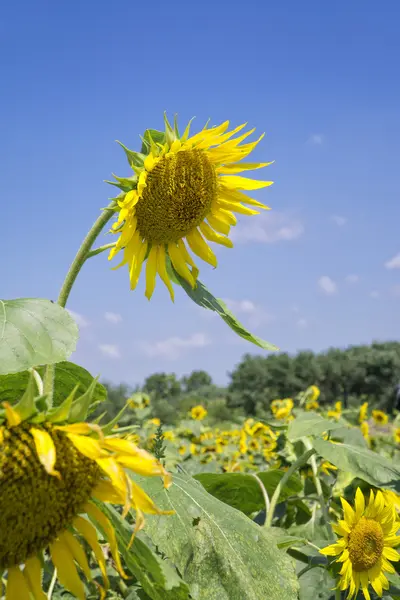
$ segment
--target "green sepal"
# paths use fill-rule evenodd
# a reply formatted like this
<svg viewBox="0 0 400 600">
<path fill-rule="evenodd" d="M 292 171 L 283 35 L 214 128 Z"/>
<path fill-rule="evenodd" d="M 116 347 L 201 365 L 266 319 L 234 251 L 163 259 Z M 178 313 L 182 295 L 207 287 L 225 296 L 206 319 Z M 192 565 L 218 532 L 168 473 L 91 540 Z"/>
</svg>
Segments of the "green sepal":
<svg viewBox="0 0 400 600">
<path fill-rule="evenodd" d="M 166 112 L 164 112 L 165 133 L 166 144 L 167 143 L 170 148 L 172 144 L 177 138 L 177 137 L 174 130 L 168 120 Z"/>
<path fill-rule="evenodd" d="M 49 409 L 50 405 L 49 400 L 50 399 L 49 394 L 44 394 L 40 396 L 37 396 L 35 399 L 36 411 L 40 414 L 46 414 Z"/>
<path fill-rule="evenodd" d="M 17 411 L 22 420 L 24 421 L 28 419 L 34 415 L 37 411 L 35 401 L 35 397 L 37 389 L 36 381 L 32 372 L 29 372 L 29 378 L 28 383 L 25 391 L 20 401 L 12 408 Z"/>
<path fill-rule="evenodd" d="M 107 180 L 104 182 L 117 187 L 126 193 L 132 190 L 137 188 L 137 184 L 138 178 L 136 174 L 130 177 L 122 178 L 124 177 L 119 177 L 113 173 L 113 177 L 118 181 L 115 182 Z"/>
<path fill-rule="evenodd" d="M 72 404 L 74 400 L 75 396 L 80 384 L 78 383 L 73 389 L 66 399 L 57 407 L 50 410 L 47 416 L 47 420 L 54 423 L 68 421 Z"/>
<path fill-rule="evenodd" d="M 158 155 L 158 148 L 155 144 L 162 144 L 162 145 L 166 143 L 166 139 L 165 132 L 160 131 L 152 129 L 147 129 L 144 133 L 143 138 L 141 135 L 142 142 L 141 153 L 147 155 L 149 154 L 152 147 L 152 143 L 155 150 Z"/>
<path fill-rule="evenodd" d="M 94 425 L 95 424 L 99 424 L 104 417 L 108 414 L 107 411 L 105 411 L 102 413 L 97 417 L 93 420 Z"/>
<path fill-rule="evenodd" d="M 128 399 L 125 405 L 113 419 L 102 427 L 102 431 L 104 435 L 109 435 L 111 432 L 113 428 L 118 422 L 128 407 L 129 405 L 130 399 Z"/>
<path fill-rule="evenodd" d="M 175 114 L 174 117 L 174 131 L 176 139 L 180 139 L 179 129 L 178 127 L 177 114 Z"/>
<path fill-rule="evenodd" d="M 192 121 L 196 118 L 194 117 L 192 117 L 188 123 L 183 134 L 181 138 L 181 142 L 185 142 L 188 139 L 190 131 Z"/>
<path fill-rule="evenodd" d="M 118 140 L 116 140 L 118 144 L 122 147 L 126 155 L 129 165 L 133 168 L 135 167 L 140 169 L 144 167 L 144 160 L 146 157 L 145 155 L 139 152 L 134 151 L 130 150 L 123 144 Z"/>
<path fill-rule="evenodd" d="M 75 400 L 73 402 L 70 409 L 68 421 L 70 423 L 82 422 L 86 420 L 96 386 L 99 377 L 97 375 L 92 381 L 90 385 L 87 389 L 85 393 Z"/>
</svg>

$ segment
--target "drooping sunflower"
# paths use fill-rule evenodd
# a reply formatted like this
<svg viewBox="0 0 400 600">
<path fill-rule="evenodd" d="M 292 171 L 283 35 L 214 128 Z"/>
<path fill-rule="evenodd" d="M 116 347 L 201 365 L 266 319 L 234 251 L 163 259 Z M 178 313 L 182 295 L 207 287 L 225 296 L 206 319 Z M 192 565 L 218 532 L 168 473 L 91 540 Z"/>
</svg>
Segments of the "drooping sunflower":
<svg viewBox="0 0 400 600">
<path fill-rule="evenodd" d="M 332 527 L 340 537 L 336 543 L 320 550 L 323 555 L 336 557 L 336 561 L 341 563 L 339 586 L 340 590 L 349 590 L 347 598 L 354 598 L 361 587 L 366 600 L 370 600 L 369 584 L 381 598 L 383 591 L 389 588 L 389 582 L 384 572 L 395 573 L 395 569 L 389 561 L 396 562 L 400 560 L 400 555 L 394 548 L 400 544 L 400 537 L 396 534 L 400 526 L 400 522 L 396 520 L 395 510 L 392 502 L 386 502 L 381 492 L 377 490 L 376 494 L 371 490 L 369 500 L 366 504 L 362 491 L 358 488 L 355 495 L 355 509 L 342 497 L 341 500 L 345 518 Z"/>
<path fill-rule="evenodd" d="M 359 414 L 359 422 L 360 424 L 364 422 L 364 421 L 368 419 L 368 402 L 364 402 L 360 407 Z"/>
<path fill-rule="evenodd" d="M 80 573 L 89 581 L 93 581 L 87 558 L 80 540 L 85 540 L 98 562 L 104 582 L 104 588 L 98 589 L 103 598 L 109 585 L 105 560 L 98 539 L 97 528 L 101 529 L 108 542 L 117 569 L 122 577 L 126 577 L 122 567 L 113 526 L 99 507 L 103 503 L 122 504 L 124 516 L 131 509 L 136 511 L 135 532 L 144 526 L 144 514 L 162 514 L 147 494 L 131 478 L 127 470 L 143 475 L 163 477 L 165 486 L 170 485 L 170 477 L 163 467 L 153 456 L 122 437 L 112 427 L 110 436 L 107 427 L 80 421 L 86 415 L 93 386 L 80 398 L 74 399 L 75 391 L 57 408 L 41 411 L 45 401 L 43 396 L 36 397 L 30 384 L 22 399 L 14 407 L 5 402 L 0 414 L 0 571 L 7 574 L 6 600 L 46 600 L 46 595 L 42 588 L 42 564 L 44 552 L 48 552 L 56 569 L 59 582 L 78 599 L 82 600 L 86 597 Z"/>
<path fill-rule="evenodd" d="M 230 248 L 234 245 L 228 236 L 231 228 L 237 221 L 235 214 L 252 215 L 260 214 L 257 209 L 268 209 L 265 205 L 247 196 L 243 191 L 259 189 L 271 185 L 272 181 L 258 181 L 237 174 L 264 167 L 272 163 L 241 163 L 257 145 L 264 135 L 254 142 L 241 144 L 255 129 L 234 137 L 245 128 L 246 123 L 228 132 L 229 120 L 213 128 L 204 127 L 199 133 L 189 137 L 190 122 L 180 137 L 176 121 L 173 129 L 165 116 L 165 133 L 159 142 L 154 141 L 151 132 L 147 129 L 147 155 L 131 151 L 124 147 L 131 165 L 136 175 L 129 179 L 116 178 L 124 192 L 118 199 L 118 218 L 111 231 L 120 236 L 109 256 L 111 260 L 120 250 L 124 251 L 123 260 L 115 269 L 127 264 L 129 270 L 131 289 L 136 289 L 143 263 L 146 259 L 146 297 L 150 300 L 155 288 L 157 273 L 168 289 L 173 301 L 174 292 L 171 282 L 171 265 L 179 276 L 195 287 L 199 271 L 188 251 L 187 245 L 194 254 L 212 266 L 217 267 L 217 258 L 207 242 L 215 242 Z"/>
</svg>

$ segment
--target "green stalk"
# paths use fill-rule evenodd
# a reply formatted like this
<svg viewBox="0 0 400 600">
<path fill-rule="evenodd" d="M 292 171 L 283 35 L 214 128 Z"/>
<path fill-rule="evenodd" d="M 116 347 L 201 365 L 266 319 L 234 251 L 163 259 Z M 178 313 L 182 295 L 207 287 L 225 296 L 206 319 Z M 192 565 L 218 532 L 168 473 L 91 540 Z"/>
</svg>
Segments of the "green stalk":
<svg viewBox="0 0 400 600">
<path fill-rule="evenodd" d="M 278 502 L 281 491 L 293 473 L 304 465 L 308 460 L 312 456 L 317 452 L 312 448 L 304 453 L 292 464 L 288 470 L 283 476 L 276 488 L 271 499 L 270 504 L 269 510 L 267 514 L 265 523 L 265 527 L 271 527 L 273 519 L 275 509 Z"/>
<path fill-rule="evenodd" d="M 60 306 L 65 307 L 72 288 L 78 275 L 89 255 L 92 247 L 96 239 L 99 235 L 108 221 L 110 220 L 114 213 L 115 201 L 113 200 L 102 212 L 89 231 L 83 241 L 68 271 L 61 288 L 57 301 Z M 44 378 L 44 393 L 48 395 L 48 401 L 51 406 L 52 401 L 54 382 L 54 365 L 47 365 Z"/>
<path fill-rule="evenodd" d="M 324 522 L 328 532 L 330 538 L 333 537 L 332 533 L 332 529 L 330 525 L 329 518 L 329 514 L 327 506 L 325 500 L 320 480 L 318 476 L 318 470 L 316 460 L 314 454 L 310 458 L 310 462 L 311 466 L 313 479 L 322 513 Z M 302 438 L 303 443 L 308 450 L 312 449 L 311 441 L 307 438 Z"/>
<path fill-rule="evenodd" d="M 261 490 L 265 504 L 266 514 L 267 515 L 270 509 L 270 502 L 269 498 L 268 493 L 262 481 L 255 473 L 251 473 L 251 474 L 256 480 Z"/>
</svg>

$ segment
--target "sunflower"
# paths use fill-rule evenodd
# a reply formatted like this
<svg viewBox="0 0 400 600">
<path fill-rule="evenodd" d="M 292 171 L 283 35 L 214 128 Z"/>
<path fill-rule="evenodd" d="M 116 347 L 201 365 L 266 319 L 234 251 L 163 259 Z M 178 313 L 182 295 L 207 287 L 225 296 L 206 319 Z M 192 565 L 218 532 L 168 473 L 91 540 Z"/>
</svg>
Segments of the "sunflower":
<svg viewBox="0 0 400 600">
<path fill-rule="evenodd" d="M 360 428 L 362 434 L 368 445 L 370 445 L 371 437 L 370 439 L 369 430 L 369 425 L 367 421 L 365 421 L 361 423 Z"/>
<path fill-rule="evenodd" d="M 279 400 L 275 400 L 271 402 L 271 410 L 276 419 L 280 420 L 284 420 L 289 418 L 292 410 L 294 406 L 294 401 L 290 398 Z"/>
<path fill-rule="evenodd" d="M 334 418 L 337 420 L 341 417 L 342 411 L 342 403 L 341 401 L 337 401 L 334 406 L 334 410 L 329 410 L 327 416 L 330 418 Z"/>
<path fill-rule="evenodd" d="M 393 436 L 396 444 L 400 444 L 400 428 L 395 428 L 393 431 Z"/>
<path fill-rule="evenodd" d="M 341 537 L 333 544 L 319 551 L 326 556 L 335 556 L 337 562 L 341 563 L 339 587 L 341 591 L 349 589 L 348 598 L 353 598 L 361 587 L 366 600 L 370 600 L 369 583 L 378 596 L 382 597 L 383 590 L 389 589 L 389 582 L 384 572 L 395 573 L 395 569 L 390 561 L 395 562 L 400 560 L 400 554 L 393 548 L 400 543 L 400 536 L 396 535 L 400 525 L 396 518 L 393 502 L 386 503 L 381 491 L 377 491 L 375 496 L 371 489 L 369 500 L 366 504 L 362 491 L 358 488 L 355 495 L 355 509 L 342 497 L 341 501 L 344 513 L 344 520 L 333 526 L 335 532 Z"/>
<path fill-rule="evenodd" d="M 360 424 L 366 420 L 367 420 L 368 416 L 368 402 L 364 402 L 360 407 L 359 414 L 359 422 Z"/>
<path fill-rule="evenodd" d="M 372 417 L 376 425 L 386 425 L 388 422 L 388 416 L 384 411 L 378 410 L 373 410 L 372 413 Z"/>
<path fill-rule="evenodd" d="M 207 410 L 201 405 L 199 405 L 192 408 L 190 414 L 191 418 L 195 420 L 203 420 L 207 415 Z"/>
<path fill-rule="evenodd" d="M 115 269 L 127 264 L 129 270 L 131 289 L 136 289 L 143 263 L 147 257 L 145 295 L 150 300 L 155 288 L 157 273 L 168 289 L 173 301 L 174 293 L 171 283 L 175 273 L 195 288 L 199 271 L 188 251 L 187 244 L 193 253 L 213 267 L 217 267 L 217 259 L 207 242 L 214 242 L 230 248 L 234 245 L 228 236 L 231 228 L 237 221 L 235 214 L 252 215 L 260 214 L 257 209 L 269 208 L 244 194 L 243 190 L 255 190 L 271 185 L 271 181 L 257 181 L 237 174 L 243 172 L 264 167 L 272 163 L 241 163 L 257 145 L 263 136 L 253 142 L 241 144 L 254 130 L 232 137 L 245 128 L 246 123 L 228 132 L 229 120 L 213 128 L 204 127 L 199 133 L 189 137 L 190 122 L 183 135 L 179 136 L 176 121 L 174 130 L 165 116 L 165 134 L 160 134 L 162 143 L 153 141 L 151 133 L 147 130 L 147 155 L 130 151 L 124 147 L 131 165 L 136 174 L 132 179 L 116 178 L 123 192 L 118 199 L 118 218 L 112 229 L 119 237 L 109 256 L 111 260 L 120 250 L 124 250 L 123 260 Z"/>
<path fill-rule="evenodd" d="M 7 573 L 6 600 L 28 598 L 32 596 L 37 600 L 45 600 L 46 596 L 42 589 L 42 566 L 44 553 L 48 552 L 56 569 L 59 582 L 78 599 L 82 600 L 86 597 L 80 574 L 93 581 L 86 555 L 80 540 L 85 540 L 97 560 L 103 577 L 105 590 L 109 587 L 106 563 L 98 539 L 96 528 L 100 528 L 108 542 L 117 569 L 122 577 L 126 577 L 121 564 L 115 532 L 110 522 L 99 507 L 103 503 L 122 504 L 124 517 L 131 508 L 136 511 L 135 533 L 144 525 L 143 513 L 162 514 L 150 498 L 130 477 L 127 470 L 143 475 L 163 477 L 167 487 L 171 480 L 164 468 L 154 457 L 122 437 L 109 425 L 102 428 L 98 425 L 81 421 L 82 415 L 85 419 L 94 385 L 80 398 L 74 399 L 76 388 L 58 408 L 40 411 L 46 400 L 43 396 L 36 398 L 33 391 L 31 384 L 22 398 L 14 407 L 4 401 L 0 420 L 0 570 Z"/>
</svg>

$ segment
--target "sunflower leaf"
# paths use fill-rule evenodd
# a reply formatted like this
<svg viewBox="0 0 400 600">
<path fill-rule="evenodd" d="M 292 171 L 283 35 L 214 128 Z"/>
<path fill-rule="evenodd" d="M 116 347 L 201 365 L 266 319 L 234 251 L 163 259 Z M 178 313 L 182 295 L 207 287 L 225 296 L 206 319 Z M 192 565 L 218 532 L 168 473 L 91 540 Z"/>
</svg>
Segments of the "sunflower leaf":
<svg viewBox="0 0 400 600">
<path fill-rule="evenodd" d="M 47 299 L 29 298 L 22 298 L 13 300 L 0 300 L 0 375 L 20 372 L 42 364 L 53 364 L 66 359 L 75 349 L 78 337 L 78 327 L 69 313 L 63 308 Z"/>
<path fill-rule="evenodd" d="M 207 289 L 201 281 L 197 280 L 196 288 L 192 289 L 188 282 L 177 273 L 171 263 L 170 267 L 174 274 L 175 278 L 188 295 L 195 303 L 203 308 L 216 312 L 235 333 L 244 339 L 268 351 L 277 351 L 278 347 L 250 333 L 237 319 L 222 300 L 213 296 L 211 292 Z"/>
<path fill-rule="evenodd" d="M 274 537 L 266 530 L 258 526 L 242 513 L 221 502 L 206 492 L 202 485 L 190 477 L 174 474 L 172 487 L 165 491 L 160 480 L 138 477 L 140 484 L 161 509 L 175 510 L 177 514 L 166 517 L 146 516 L 146 533 L 161 552 L 165 553 L 176 566 L 184 579 L 189 585 L 192 596 L 198 600 L 279 600 L 296 600 L 298 596 L 298 586 L 291 559 L 277 547 Z"/>
</svg>

